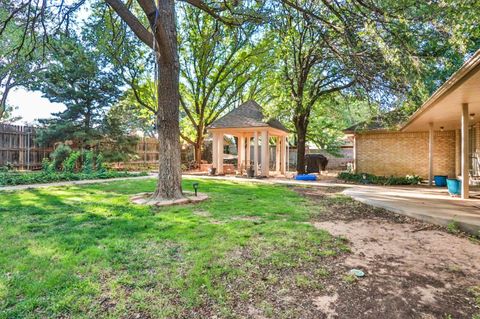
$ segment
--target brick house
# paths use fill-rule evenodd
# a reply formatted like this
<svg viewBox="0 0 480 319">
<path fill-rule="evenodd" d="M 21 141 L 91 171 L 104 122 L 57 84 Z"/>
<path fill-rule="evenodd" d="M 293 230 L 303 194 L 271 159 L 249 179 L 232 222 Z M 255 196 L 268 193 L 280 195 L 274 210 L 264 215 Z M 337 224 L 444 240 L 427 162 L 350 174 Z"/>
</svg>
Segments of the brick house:
<svg viewBox="0 0 480 319">
<path fill-rule="evenodd" d="M 446 175 L 452 178 L 457 177 L 464 181 L 462 185 L 462 198 L 469 198 L 469 185 L 480 179 L 480 49 L 458 70 L 402 125 L 397 129 L 384 129 L 380 123 L 375 122 L 364 130 L 355 126 L 347 129 L 345 133 L 353 135 L 354 145 L 353 164 L 355 172 L 369 173 L 377 175 L 395 176 L 418 175 L 427 179 L 431 185 L 434 175 Z"/>
</svg>

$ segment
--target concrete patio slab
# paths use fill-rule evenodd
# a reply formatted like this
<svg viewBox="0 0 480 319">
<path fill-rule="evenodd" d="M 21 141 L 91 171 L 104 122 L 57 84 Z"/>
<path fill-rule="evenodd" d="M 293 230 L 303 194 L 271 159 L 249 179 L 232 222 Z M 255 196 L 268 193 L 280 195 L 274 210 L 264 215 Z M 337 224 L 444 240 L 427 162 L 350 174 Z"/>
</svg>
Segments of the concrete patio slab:
<svg viewBox="0 0 480 319">
<path fill-rule="evenodd" d="M 476 199 L 463 200 L 459 198 L 450 197 L 445 188 L 421 187 L 372 186 L 368 185 L 347 188 L 343 193 L 361 202 L 377 207 L 383 208 L 396 213 L 423 220 L 437 225 L 446 226 L 454 220 L 462 230 L 476 235 L 480 235 L 480 200 Z"/>
</svg>

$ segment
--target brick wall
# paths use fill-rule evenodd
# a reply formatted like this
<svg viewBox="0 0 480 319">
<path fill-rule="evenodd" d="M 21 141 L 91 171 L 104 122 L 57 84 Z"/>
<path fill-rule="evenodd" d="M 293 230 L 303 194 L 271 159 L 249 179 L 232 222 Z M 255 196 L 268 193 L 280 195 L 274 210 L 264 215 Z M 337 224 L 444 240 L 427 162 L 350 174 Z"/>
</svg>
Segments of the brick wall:
<svg viewBox="0 0 480 319">
<path fill-rule="evenodd" d="M 366 133 L 356 133 L 357 172 L 363 172 L 377 175 L 396 176 L 402 176 L 414 174 L 428 179 L 428 132 L 366 132 Z M 455 131 L 435 131 L 434 136 L 433 163 L 433 175 L 447 175 L 452 178 L 455 174 Z"/>
</svg>

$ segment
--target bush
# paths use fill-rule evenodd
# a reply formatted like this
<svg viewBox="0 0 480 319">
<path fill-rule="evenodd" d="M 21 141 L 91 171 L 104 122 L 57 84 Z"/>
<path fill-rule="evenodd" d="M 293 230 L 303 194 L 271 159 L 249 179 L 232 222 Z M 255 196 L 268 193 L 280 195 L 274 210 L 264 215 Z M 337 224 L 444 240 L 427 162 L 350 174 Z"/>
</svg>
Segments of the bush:
<svg viewBox="0 0 480 319">
<path fill-rule="evenodd" d="M 49 160 L 49 159 L 45 157 L 45 158 L 42 159 L 42 171 L 45 173 L 53 173 L 55 171 L 54 162 Z"/>
<path fill-rule="evenodd" d="M 14 165 L 12 163 L 8 162 L 5 165 L 0 167 L 0 172 L 6 172 L 14 170 Z"/>
<path fill-rule="evenodd" d="M 121 172 L 111 171 L 95 172 L 90 174 L 52 171 L 53 172 L 12 172 L 4 173 L 0 172 L 0 186 L 23 185 L 29 184 L 48 183 L 64 181 L 84 180 L 95 179 L 106 179 L 124 177 L 147 176 L 146 172 L 137 173 Z"/>
<path fill-rule="evenodd" d="M 82 166 L 82 173 L 86 174 L 90 174 L 93 172 L 94 166 L 94 153 L 91 151 L 85 151 L 84 154 L 84 158 Z"/>
<path fill-rule="evenodd" d="M 50 155 L 51 158 L 53 163 L 53 168 L 60 171 L 62 163 L 69 157 L 72 152 L 72 150 L 69 146 L 64 144 L 60 144 Z"/>
<path fill-rule="evenodd" d="M 75 171 L 75 167 L 77 162 L 81 155 L 80 152 L 76 151 L 70 154 L 67 159 L 64 160 L 63 165 L 63 171 L 68 173 L 72 173 Z"/>
<path fill-rule="evenodd" d="M 95 170 L 98 172 L 104 172 L 106 171 L 104 157 L 102 153 L 99 153 L 97 156 L 95 163 Z"/>
<path fill-rule="evenodd" d="M 347 172 L 340 172 L 337 177 L 342 180 L 349 182 L 358 183 L 368 184 L 391 185 L 415 185 L 420 183 L 422 179 L 418 176 L 414 175 L 408 175 L 404 177 L 398 177 L 392 176 L 388 177 L 384 176 L 377 176 L 372 174 L 362 173 L 356 173 L 358 174 Z"/>
</svg>

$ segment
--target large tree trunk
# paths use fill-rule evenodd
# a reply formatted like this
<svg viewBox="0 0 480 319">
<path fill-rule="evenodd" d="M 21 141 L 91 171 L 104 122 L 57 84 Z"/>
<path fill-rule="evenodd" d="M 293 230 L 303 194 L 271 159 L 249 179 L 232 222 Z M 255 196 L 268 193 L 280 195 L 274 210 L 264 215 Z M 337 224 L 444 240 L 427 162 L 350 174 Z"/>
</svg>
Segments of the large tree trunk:
<svg viewBox="0 0 480 319">
<path fill-rule="evenodd" d="M 197 139 L 196 143 L 194 144 L 195 162 L 197 163 L 198 167 L 200 167 L 202 159 L 202 154 L 203 138 L 201 139 Z"/>
<path fill-rule="evenodd" d="M 306 141 L 306 137 L 308 122 L 305 118 L 307 116 L 301 115 L 294 119 L 295 126 L 297 135 L 297 162 L 296 169 L 298 174 L 305 174 L 305 163 Z"/>
<path fill-rule="evenodd" d="M 174 4 L 174 0 L 160 1 L 163 22 L 172 50 L 173 60 L 166 59 L 160 55 L 157 60 L 158 64 L 158 104 L 157 125 L 159 145 L 159 170 L 157 188 L 153 196 L 156 200 L 161 199 L 175 199 L 183 197 L 181 185 L 181 165 L 180 142 L 179 115 L 179 70 L 175 16 Z"/>
</svg>

